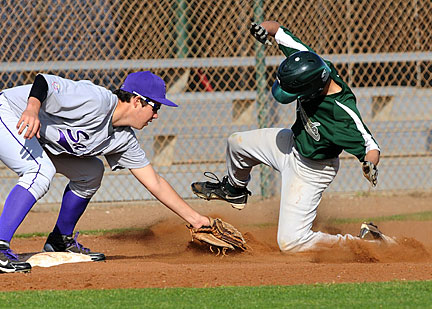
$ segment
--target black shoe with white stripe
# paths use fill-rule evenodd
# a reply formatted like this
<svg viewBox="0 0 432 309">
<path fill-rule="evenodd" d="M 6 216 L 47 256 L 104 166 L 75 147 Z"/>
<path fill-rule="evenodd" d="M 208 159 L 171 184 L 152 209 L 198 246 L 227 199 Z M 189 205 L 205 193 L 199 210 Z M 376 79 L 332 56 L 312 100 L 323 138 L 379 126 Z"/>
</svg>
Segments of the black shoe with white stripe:
<svg viewBox="0 0 432 309">
<path fill-rule="evenodd" d="M 378 240 L 390 245 L 397 244 L 397 241 L 393 238 L 383 234 L 379 229 L 377 225 L 376 225 L 371 222 L 363 222 L 360 228 L 360 232 L 358 236 L 359 238 L 367 240 Z"/>
<path fill-rule="evenodd" d="M 77 231 L 74 238 L 72 235 L 63 235 L 54 233 L 50 233 L 44 246 L 43 251 L 48 252 L 67 252 L 83 254 L 90 256 L 92 261 L 101 261 L 105 260 L 105 256 L 103 253 L 93 252 L 76 241 L 79 234 Z"/>
<path fill-rule="evenodd" d="M 25 272 L 31 272 L 31 265 L 28 263 L 19 261 L 18 257 L 10 248 L 9 242 L 0 240 L 0 273 L 4 273 Z"/>
<path fill-rule="evenodd" d="M 245 188 L 240 188 L 234 187 L 228 183 L 228 176 L 223 177 L 222 182 L 214 173 L 206 172 L 203 174 L 207 177 L 217 181 L 217 183 L 211 182 L 196 182 L 191 184 L 191 187 L 194 194 L 203 199 L 210 200 L 217 199 L 226 201 L 232 205 L 235 208 L 240 210 L 244 208 L 247 203 L 248 195 L 251 195 L 251 192 Z"/>
</svg>

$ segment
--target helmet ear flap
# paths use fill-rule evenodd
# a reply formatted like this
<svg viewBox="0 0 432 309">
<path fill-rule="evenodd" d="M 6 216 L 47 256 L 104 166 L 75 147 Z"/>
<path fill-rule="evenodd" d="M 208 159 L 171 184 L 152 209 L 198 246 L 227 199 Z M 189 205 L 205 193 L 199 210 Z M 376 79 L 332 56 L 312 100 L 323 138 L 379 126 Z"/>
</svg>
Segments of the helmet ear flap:
<svg viewBox="0 0 432 309">
<path fill-rule="evenodd" d="M 297 99 L 297 95 L 296 94 L 292 94 L 283 90 L 280 86 L 279 80 L 277 79 L 274 83 L 272 87 L 272 94 L 275 99 L 280 103 L 284 104 L 288 104 L 296 100 Z"/>
</svg>

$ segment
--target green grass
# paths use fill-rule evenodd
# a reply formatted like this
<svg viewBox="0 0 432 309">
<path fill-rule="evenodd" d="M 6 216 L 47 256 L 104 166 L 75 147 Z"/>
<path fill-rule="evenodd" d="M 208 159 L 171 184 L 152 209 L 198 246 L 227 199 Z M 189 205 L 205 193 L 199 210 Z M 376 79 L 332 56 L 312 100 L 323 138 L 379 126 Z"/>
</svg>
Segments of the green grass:
<svg viewBox="0 0 432 309">
<path fill-rule="evenodd" d="M 364 221 L 370 222 L 377 222 L 400 221 L 432 221 L 432 211 L 427 211 L 425 212 L 414 213 L 406 214 L 402 214 L 386 216 L 382 216 L 366 218 L 335 218 L 330 220 L 329 223 L 338 224 L 356 223 L 360 223 Z"/>
<path fill-rule="evenodd" d="M 146 232 L 150 230 L 147 228 L 117 228 L 115 229 L 108 229 L 86 230 L 79 230 L 79 233 L 83 235 L 102 235 L 117 234 L 121 234 L 125 233 L 138 231 L 142 232 Z M 26 233 L 18 234 L 14 235 L 14 238 L 23 238 L 42 237 L 47 237 L 49 233 L 47 232 L 41 233 L 43 232 L 37 232 L 33 233 Z"/>
<path fill-rule="evenodd" d="M 147 308 L 293 308 L 308 308 L 312 307 L 327 308 L 405 308 L 432 308 L 432 281 L 411 282 L 401 281 L 393 281 L 384 283 L 326 284 L 288 286 L 240 287 L 226 287 L 195 289 L 191 288 L 141 289 L 91 290 L 45 291 L 0 292 L 0 308 Z M 335 224 L 358 223 L 364 221 L 384 222 L 389 221 L 406 221 L 410 220 L 421 221 L 432 220 L 432 211 L 426 212 L 365 218 L 334 219 L 330 222 Z M 90 235 L 98 235 L 117 234 L 147 230 L 140 228 L 125 228 L 119 229 L 80 231 L 80 233 Z M 47 236 L 49 233 L 31 233 L 18 235 L 14 237 L 28 238 L 38 236 Z"/>
<path fill-rule="evenodd" d="M 414 281 L 410 282 L 402 281 L 393 281 L 381 283 L 327 284 L 287 286 L 238 287 L 196 288 L 134 289 L 100 290 L 48 291 L 0 292 L 0 308 L 138 308 L 288 308 L 309 307 L 332 308 L 393 308 L 397 307 L 412 308 L 432 308 L 432 281 Z"/>
</svg>

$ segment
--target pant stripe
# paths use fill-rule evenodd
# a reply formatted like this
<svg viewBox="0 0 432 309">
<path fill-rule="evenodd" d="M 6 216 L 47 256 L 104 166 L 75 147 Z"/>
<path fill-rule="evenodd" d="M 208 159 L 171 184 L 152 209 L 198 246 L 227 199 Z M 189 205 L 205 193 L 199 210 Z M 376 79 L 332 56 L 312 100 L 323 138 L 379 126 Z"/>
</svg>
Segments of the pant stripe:
<svg viewBox="0 0 432 309">
<path fill-rule="evenodd" d="M 4 126 L 7 130 L 13 137 L 16 141 L 28 154 L 35 162 L 38 166 L 38 169 L 34 178 L 32 181 L 32 182 L 28 188 L 25 189 L 29 190 L 31 188 L 34 183 L 35 180 L 39 174 L 39 173 L 41 166 L 36 159 L 31 153 L 17 138 L 13 133 L 7 126 L 4 122 L 0 115 L 0 121 Z M 0 105 L 1 107 L 1 103 Z"/>
</svg>

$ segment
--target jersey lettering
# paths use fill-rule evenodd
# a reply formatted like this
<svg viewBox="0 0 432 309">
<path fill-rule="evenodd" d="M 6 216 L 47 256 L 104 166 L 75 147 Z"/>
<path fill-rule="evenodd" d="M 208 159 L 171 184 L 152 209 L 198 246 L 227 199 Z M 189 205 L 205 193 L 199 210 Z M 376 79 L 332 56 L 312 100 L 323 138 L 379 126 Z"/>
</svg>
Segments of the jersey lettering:
<svg viewBox="0 0 432 309">
<path fill-rule="evenodd" d="M 86 146 L 81 143 L 79 143 L 80 139 L 80 135 L 85 140 L 89 140 L 89 135 L 83 131 L 79 130 L 77 131 L 76 136 L 77 137 L 73 137 L 72 130 L 68 129 L 66 130 L 69 138 L 72 142 L 71 141 L 72 146 L 71 146 L 66 137 L 64 133 L 59 129 L 58 128 L 59 136 L 59 140 L 56 142 L 60 145 L 68 152 L 74 154 L 76 153 L 73 149 L 80 151 L 85 150 Z"/>
<path fill-rule="evenodd" d="M 318 128 L 321 124 L 318 122 L 312 122 L 302 107 L 300 102 L 298 102 L 298 106 L 297 110 L 299 113 L 301 120 L 306 131 L 315 141 L 319 141 L 320 139 L 320 134 Z"/>
</svg>

